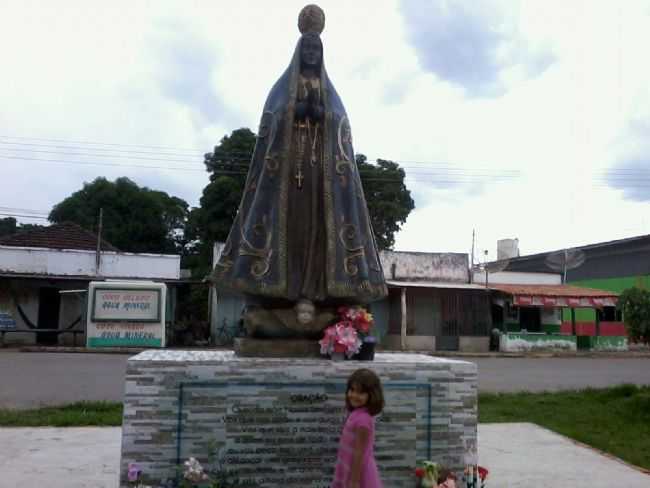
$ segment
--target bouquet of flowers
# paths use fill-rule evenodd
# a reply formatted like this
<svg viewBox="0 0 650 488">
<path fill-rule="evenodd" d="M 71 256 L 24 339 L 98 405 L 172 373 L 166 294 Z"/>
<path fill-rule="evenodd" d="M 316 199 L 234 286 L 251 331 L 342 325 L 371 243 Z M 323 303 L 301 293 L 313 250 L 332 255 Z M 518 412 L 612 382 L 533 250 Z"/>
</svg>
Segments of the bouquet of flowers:
<svg viewBox="0 0 650 488">
<path fill-rule="evenodd" d="M 340 307 L 337 311 L 339 315 L 339 321 L 325 329 L 324 336 L 319 342 L 321 346 L 321 354 L 326 355 L 332 355 L 332 353 L 344 353 L 347 357 L 351 357 L 358 353 L 364 340 L 374 339 L 369 335 L 374 325 L 373 319 L 371 314 L 361 307 Z"/>
<path fill-rule="evenodd" d="M 489 471 L 485 467 L 476 465 L 470 465 L 465 468 L 464 475 L 463 479 L 467 488 L 484 488 L 486 483 L 487 478 Z"/>
<path fill-rule="evenodd" d="M 352 325 L 343 322 L 339 322 L 328 327 L 324 332 L 324 336 L 319 342 L 321 349 L 321 354 L 330 356 L 334 353 L 344 353 L 348 358 L 359 352 L 362 342 L 356 330 Z"/>
<path fill-rule="evenodd" d="M 440 466 L 436 463 L 429 461 L 420 461 L 421 467 L 416 468 L 416 477 L 419 479 L 418 488 L 435 488 L 439 485 L 437 481 L 439 476 Z"/>
<path fill-rule="evenodd" d="M 369 336 L 374 324 L 372 315 L 365 309 L 361 307 L 339 307 L 338 311 L 341 322 L 350 325 L 356 329 L 359 335 L 363 338 Z"/>
<path fill-rule="evenodd" d="M 452 471 L 441 466 L 437 463 L 429 461 L 420 461 L 418 466 L 415 471 L 418 488 L 485 488 L 488 474 L 488 470 L 484 467 L 475 465 L 466 467 L 460 484 L 457 484 L 457 480 L 456 476 Z"/>
</svg>

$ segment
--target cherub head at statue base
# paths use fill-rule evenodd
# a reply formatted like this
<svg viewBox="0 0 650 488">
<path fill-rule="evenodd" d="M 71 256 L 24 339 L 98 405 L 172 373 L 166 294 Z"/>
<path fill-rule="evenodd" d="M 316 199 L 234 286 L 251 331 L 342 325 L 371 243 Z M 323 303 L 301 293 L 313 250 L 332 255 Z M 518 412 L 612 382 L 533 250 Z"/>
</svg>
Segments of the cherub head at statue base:
<svg viewBox="0 0 650 488">
<path fill-rule="evenodd" d="M 244 326 L 249 337 L 258 338 L 292 338 L 321 339 L 322 331 L 336 318 L 335 309 L 318 307 L 310 299 L 300 298 L 291 308 L 287 307 L 272 308 L 274 307 L 250 306 L 243 314 Z"/>
<path fill-rule="evenodd" d="M 297 322 L 302 325 L 308 325 L 314 321 L 316 312 L 316 308 L 314 304 L 311 300 L 303 298 L 297 301 L 294 307 Z"/>
</svg>

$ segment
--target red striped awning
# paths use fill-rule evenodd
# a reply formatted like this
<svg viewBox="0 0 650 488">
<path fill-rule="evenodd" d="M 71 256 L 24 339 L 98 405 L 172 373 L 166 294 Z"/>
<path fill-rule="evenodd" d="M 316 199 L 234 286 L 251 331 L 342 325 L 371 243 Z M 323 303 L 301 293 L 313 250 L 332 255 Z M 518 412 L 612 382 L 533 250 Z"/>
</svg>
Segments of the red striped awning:
<svg viewBox="0 0 650 488">
<path fill-rule="evenodd" d="M 607 306 L 616 306 L 618 294 L 609 291 L 578 287 L 569 285 L 525 285 L 495 284 L 490 286 L 491 289 L 512 295 L 514 305 L 521 306 L 537 306 L 551 308 L 559 307 L 580 308 L 601 308 Z"/>
</svg>

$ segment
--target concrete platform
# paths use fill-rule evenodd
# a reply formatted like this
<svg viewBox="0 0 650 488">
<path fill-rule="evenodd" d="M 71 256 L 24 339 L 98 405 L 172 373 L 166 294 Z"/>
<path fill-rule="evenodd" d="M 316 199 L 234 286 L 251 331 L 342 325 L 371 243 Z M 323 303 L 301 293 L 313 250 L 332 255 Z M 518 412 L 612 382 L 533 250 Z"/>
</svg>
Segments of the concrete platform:
<svg viewBox="0 0 650 488">
<path fill-rule="evenodd" d="M 479 462 L 490 469 L 490 479 L 488 486 L 503 488 L 550 488 L 561 487 L 584 488 L 610 488 L 614 486 L 629 488 L 650 488 L 650 475 L 615 458 L 606 456 L 595 450 L 578 444 L 565 437 L 531 423 L 512 423 L 508 424 L 479 424 Z"/>
<path fill-rule="evenodd" d="M 57 488 L 118 488 L 121 435 L 121 428 L 0 428 L 0 488 L 34 488 L 38 487 Z"/>
<path fill-rule="evenodd" d="M 481 463 L 490 469 L 489 488 L 555 488 L 559 486 L 577 488 L 610 488 L 615 485 L 630 488 L 647 488 L 650 484 L 650 475 L 588 448 L 577 445 L 568 439 L 533 424 L 479 424 L 479 454 Z M 118 486 L 121 437 L 121 428 L 1 428 L 0 436 L 0 488 L 31 488 L 43 486 L 50 488 L 114 488 Z"/>
<path fill-rule="evenodd" d="M 381 378 L 386 405 L 377 424 L 375 448 L 379 469 L 384 471 L 384 483 L 391 488 L 412 488 L 415 459 L 436 458 L 460 475 L 468 460 L 476 459 L 477 433 L 477 367 L 474 363 L 415 354 L 377 353 L 373 363 L 304 358 L 237 357 L 232 351 L 183 351 L 149 350 L 129 359 L 126 372 L 122 436 L 121 487 L 127 488 L 128 463 L 140 463 L 148 484 L 163 484 L 176 478 L 178 463 L 192 456 L 204 461 L 210 449 L 227 470 L 235 472 L 242 485 L 269 488 L 302 488 L 308 486 L 327 486 L 332 477 L 340 431 L 345 419 L 345 391 L 347 378 L 358 368 L 370 367 Z"/>
</svg>

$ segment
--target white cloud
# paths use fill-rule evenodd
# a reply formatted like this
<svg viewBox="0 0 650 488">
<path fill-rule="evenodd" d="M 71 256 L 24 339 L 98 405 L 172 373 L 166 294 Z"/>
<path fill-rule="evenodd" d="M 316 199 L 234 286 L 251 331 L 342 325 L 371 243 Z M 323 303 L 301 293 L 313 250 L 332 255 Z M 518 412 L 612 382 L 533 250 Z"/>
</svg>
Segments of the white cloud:
<svg viewBox="0 0 650 488">
<path fill-rule="evenodd" d="M 356 150 L 372 158 L 392 159 L 404 165 L 417 206 L 397 240 L 398 249 L 469 252 L 472 227 L 477 229 L 481 246 L 493 250 L 497 238 L 519 236 L 522 250 L 530 252 L 650 232 L 641 216 L 648 209 L 638 192 L 639 181 L 617 180 L 618 190 L 607 186 L 607 176 L 633 161 L 648 163 L 647 127 L 650 119 L 650 65 L 645 63 L 649 2 L 534 1 L 520 2 L 441 2 L 453 16 L 424 10 L 418 2 L 330 1 L 320 2 L 327 16 L 324 38 L 326 67 L 350 115 Z M 165 191 L 196 205 L 207 180 L 201 158 L 226 134 L 242 125 L 255 130 L 269 89 L 289 63 L 298 37 L 296 18 L 305 1 L 290 0 L 269 5 L 252 1 L 229 2 L 45 2 L 5 1 L 0 26 L 4 76 L 0 80 L 0 136 L 106 142 L 119 146 L 75 144 L 83 149 L 52 148 L 54 142 L 0 137 L 0 206 L 46 210 L 96 176 L 127 176 L 142 185 Z M 14 157 L 127 164 L 131 166 L 92 166 L 21 160 Z M 420 46 L 438 49 L 424 61 Z M 192 172 L 159 169 L 170 166 L 188 167 Z M 462 47 L 473 38 L 468 56 L 463 57 Z M 167 146 L 169 150 L 125 145 Z M 421 14 L 414 28 L 413 12 Z"/>
</svg>

